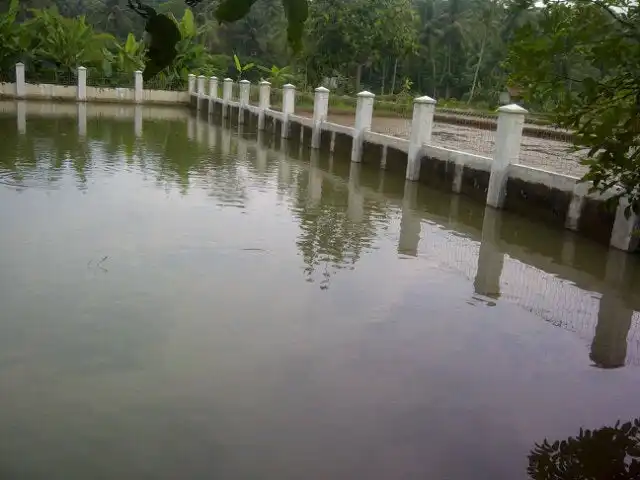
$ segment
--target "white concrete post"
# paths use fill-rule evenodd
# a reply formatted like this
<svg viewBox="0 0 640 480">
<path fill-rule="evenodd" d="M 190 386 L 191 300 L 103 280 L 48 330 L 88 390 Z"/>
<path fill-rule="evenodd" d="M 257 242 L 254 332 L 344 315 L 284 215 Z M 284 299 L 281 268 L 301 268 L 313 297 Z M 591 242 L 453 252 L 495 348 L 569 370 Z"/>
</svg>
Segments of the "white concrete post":
<svg viewBox="0 0 640 480">
<path fill-rule="evenodd" d="M 86 101 L 86 88 L 87 72 L 85 67 L 81 66 L 77 68 L 77 101 Z"/>
<path fill-rule="evenodd" d="M 250 99 L 250 89 L 251 85 L 249 81 L 245 79 L 239 81 L 239 106 L 238 121 L 239 125 L 244 124 L 245 114 L 245 108 L 249 105 Z"/>
<path fill-rule="evenodd" d="M 375 95 L 372 92 L 365 91 L 358 93 L 357 98 L 356 114 L 351 156 L 351 162 L 361 162 L 362 152 L 362 148 L 364 137 L 364 133 L 371 128 Z"/>
<path fill-rule="evenodd" d="M 222 114 L 223 118 L 228 117 L 228 104 L 232 97 L 233 81 L 231 78 L 225 78 L 223 82 L 223 91 L 222 96 L 223 94 L 222 101 L 223 99 Z"/>
<path fill-rule="evenodd" d="M 281 133 L 281 138 L 289 138 L 289 115 L 294 113 L 295 107 L 295 86 L 291 84 L 287 84 L 283 86 L 283 92 L 282 109 L 283 117 Z"/>
<path fill-rule="evenodd" d="M 224 102 L 228 102 L 230 101 L 232 97 L 233 81 L 231 78 L 225 78 L 223 82 L 223 100 Z"/>
<path fill-rule="evenodd" d="M 24 98 L 26 94 L 25 73 L 25 67 L 23 63 L 17 63 L 15 67 L 16 79 L 16 96 L 19 98 Z"/>
<path fill-rule="evenodd" d="M 417 181 L 420 175 L 421 157 L 420 153 L 423 146 L 431 142 L 431 138 L 433 126 L 436 100 L 427 96 L 422 96 L 414 100 L 412 121 L 406 173 L 406 179 L 412 181 Z"/>
<path fill-rule="evenodd" d="M 239 81 L 239 102 L 241 107 L 245 107 L 249 104 L 250 90 L 250 86 L 251 86 L 249 81 L 244 79 Z"/>
<path fill-rule="evenodd" d="M 267 81 L 262 80 L 259 85 L 259 105 L 258 126 L 258 130 L 264 130 L 265 126 L 265 111 L 270 108 L 270 96 L 271 84 Z"/>
<path fill-rule="evenodd" d="M 219 98 L 218 97 L 218 79 L 216 76 L 212 76 L 209 80 L 209 94 L 210 98 L 215 99 Z"/>
<path fill-rule="evenodd" d="M 614 223 L 611 234 L 610 241 L 610 246 L 623 251 L 632 252 L 638 248 L 640 238 L 637 231 L 640 225 L 640 217 L 632 212 L 628 218 L 625 216 L 624 211 L 629 205 L 627 197 L 621 197 L 617 208 Z"/>
<path fill-rule="evenodd" d="M 205 88 L 205 76 L 200 74 L 197 78 L 197 93 L 199 97 L 203 97 L 206 95 Z"/>
<path fill-rule="evenodd" d="M 497 208 L 502 208 L 505 200 L 509 165 L 517 162 L 521 145 L 522 133 L 525 117 L 527 110 L 515 104 L 512 104 L 498 108 L 499 114 L 497 132 L 496 131 L 494 152 L 486 200 L 487 205 Z"/>
<path fill-rule="evenodd" d="M 188 91 L 189 95 L 192 95 L 195 91 L 195 75 L 193 74 L 188 74 Z"/>
<path fill-rule="evenodd" d="M 142 103 L 143 99 L 143 80 L 142 71 L 138 70 L 134 72 L 134 99 L 135 103 Z"/>
<path fill-rule="evenodd" d="M 314 99 L 313 122 L 311 144 L 311 148 L 317 149 L 320 148 L 322 125 L 327 119 L 328 113 L 329 91 L 327 88 L 321 86 L 315 89 Z"/>
</svg>

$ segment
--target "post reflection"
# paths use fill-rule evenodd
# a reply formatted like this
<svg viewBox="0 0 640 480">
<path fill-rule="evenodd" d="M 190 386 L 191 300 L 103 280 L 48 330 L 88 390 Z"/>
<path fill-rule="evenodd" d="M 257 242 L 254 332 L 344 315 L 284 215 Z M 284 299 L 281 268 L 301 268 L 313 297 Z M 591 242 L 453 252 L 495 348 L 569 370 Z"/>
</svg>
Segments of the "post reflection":
<svg viewBox="0 0 640 480">
<path fill-rule="evenodd" d="M 85 138 L 87 134 L 87 107 L 86 103 L 82 102 L 78 102 L 77 105 L 78 132 L 79 137 Z"/>
<path fill-rule="evenodd" d="M 350 166 L 348 182 L 348 198 L 347 215 L 350 220 L 355 223 L 359 223 L 363 221 L 364 215 L 364 197 L 360 188 L 360 179 L 362 164 L 352 162 Z"/>
<path fill-rule="evenodd" d="M 500 280 L 504 264 L 504 255 L 498 247 L 497 243 L 500 236 L 500 230 L 502 218 L 501 213 L 495 209 L 487 206 L 484 212 L 480 245 L 478 258 L 477 271 L 474 281 L 474 290 L 476 294 L 495 299 L 500 298 Z"/>
<path fill-rule="evenodd" d="M 251 182 L 242 168 L 255 147 L 255 169 L 264 185 L 273 185 L 279 202 L 290 208 L 301 230 L 296 242 L 307 276 L 326 290 L 336 272 L 355 268 L 394 213 L 401 212 L 396 242 L 391 247 L 399 254 L 418 259 L 423 235 L 429 227 L 425 220 L 455 232 L 465 232 L 456 243 L 428 243 L 441 260 L 466 271 L 467 278 L 472 278 L 474 294 L 493 300 L 510 301 L 532 312 L 541 305 L 546 309 L 541 318 L 555 325 L 575 332 L 586 339 L 585 359 L 598 368 L 612 369 L 639 362 L 629 345 L 638 299 L 630 285 L 634 285 L 631 272 L 638 270 L 632 256 L 613 250 L 598 250 L 606 260 L 606 271 L 586 273 L 580 263 L 587 263 L 581 242 L 573 233 L 558 232 L 553 239 L 558 247 L 553 259 L 530 237 L 531 227 L 520 236 L 508 235 L 513 219 L 494 209 L 472 206 L 464 196 L 428 193 L 421 184 L 394 178 L 390 173 L 372 172 L 371 167 L 332 156 L 325 157 L 317 150 L 304 150 L 301 158 L 297 152 L 299 146 L 285 141 L 273 142 L 269 132 L 257 132 L 255 137 L 236 134 L 229 129 L 190 117 L 142 124 L 144 106 L 122 111 L 134 122 L 96 122 L 85 104 L 50 106 L 43 110 L 48 115 L 77 115 L 74 120 L 47 125 L 43 122 L 26 125 L 26 101 L 13 103 L 19 135 L 7 141 L 7 150 L 15 151 L 16 166 L 5 158 L 2 168 L 19 183 L 28 185 L 44 181 L 55 184 L 70 166 L 82 188 L 90 188 L 92 171 L 101 162 L 118 163 L 122 151 L 127 151 L 127 162 L 138 162 L 141 169 L 152 173 L 157 183 L 186 192 L 209 181 L 213 198 L 224 196 L 222 203 L 242 204 L 249 193 Z M 552 282 L 546 291 L 565 303 L 556 309 L 551 300 L 527 295 L 533 282 L 545 274 Z M 37 156 L 35 150 L 45 136 L 52 137 L 60 127 L 71 129 L 55 139 L 55 147 L 48 156 Z M 566 313 L 586 298 L 589 307 L 578 316 L 572 325 L 565 325 Z M 267 165 L 269 153 L 276 159 L 272 170 Z M 168 131 L 173 135 L 170 142 L 166 141 Z"/>
<path fill-rule="evenodd" d="M 418 253 L 418 246 L 420 241 L 421 229 L 421 219 L 419 214 L 416 210 L 418 205 L 418 182 L 406 181 L 404 185 L 404 193 L 402 201 L 400 229 L 398 245 L 397 250 L 399 254 L 416 257 Z"/>
<path fill-rule="evenodd" d="M 607 255 L 606 276 L 605 280 L 607 284 L 601 296 L 599 304 L 598 319 L 593 340 L 591 346 L 590 358 L 597 367 L 608 369 L 618 368 L 625 365 L 627 357 L 627 338 L 631 327 L 634 310 L 630 308 L 617 292 L 623 287 L 628 278 L 628 269 L 629 255 L 619 251 L 611 249 Z"/>
<path fill-rule="evenodd" d="M 257 142 L 255 151 L 256 157 L 256 167 L 258 172 L 262 175 L 266 173 L 267 169 L 267 149 L 263 147 L 264 139 L 264 131 L 257 131 Z"/>
<path fill-rule="evenodd" d="M 16 102 L 17 113 L 16 117 L 17 125 L 17 130 L 19 134 L 24 135 L 26 132 L 26 101 L 21 100 Z"/>
<path fill-rule="evenodd" d="M 310 153 L 310 161 L 309 172 L 308 191 L 309 205 L 313 208 L 320 205 L 322 198 L 322 189 L 323 179 L 322 172 L 319 167 L 319 150 L 313 149 Z"/>
<path fill-rule="evenodd" d="M 137 104 L 134 108 L 134 128 L 135 136 L 138 138 L 142 137 L 143 129 L 143 107 Z"/>
</svg>

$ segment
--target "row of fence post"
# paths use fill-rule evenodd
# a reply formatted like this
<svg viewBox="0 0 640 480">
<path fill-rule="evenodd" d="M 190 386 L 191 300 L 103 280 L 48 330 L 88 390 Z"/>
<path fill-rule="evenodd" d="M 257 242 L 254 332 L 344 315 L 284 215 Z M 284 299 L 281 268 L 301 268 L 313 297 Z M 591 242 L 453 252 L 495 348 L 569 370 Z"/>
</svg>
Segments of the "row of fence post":
<svg viewBox="0 0 640 480">
<path fill-rule="evenodd" d="M 516 104 L 499 107 L 489 180 L 486 195 L 486 205 L 500 209 L 504 207 L 510 166 L 518 163 L 522 140 L 525 117 L 527 110 Z M 422 159 L 431 143 L 435 112 L 436 100 L 427 96 L 423 96 L 414 99 L 407 156 L 406 179 L 410 181 L 419 181 Z M 351 162 L 361 162 L 365 136 L 372 126 L 375 96 L 372 92 L 362 91 L 357 97 L 351 156 Z M 616 213 L 610 244 L 619 249 L 627 251 L 634 249 L 639 239 L 632 234 L 640 222 L 640 218 L 636 214 L 629 218 L 624 217 L 624 208 L 626 200 L 622 199 Z M 320 149 L 322 124 L 328 120 L 329 90 L 319 86 L 315 90 L 312 123 L 311 148 Z M 295 113 L 295 86 L 288 84 L 283 87 L 282 110 L 282 137 L 286 138 L 288 134 L 289 116 Z M 265 129 L 265 112 L 270 109 L 270 83 L 263 81 L 260 85 L 258 107 L 258 129 Z M 197 78 L 197 91 L 195 76 L 189 75 L 189 92 L 205 98 L 205 77 L 201 76 Z M 240 119 L 244 118 L 242 110 L 249 102 L 250 83 L 245 79 L 239 82 L 240 98 Z M 232 97 L 233 80 L 227 77 L 223 82 L 224 86 L 223 101 L 223 116 L 228 111 L 227 106 Z M 209 86 L 216 85 L 216 89 L 209 89 L 210 98 L 217 98 L 217 81 L 217 77 L 211 77 Z M 460 193 L 462 176 L 461 171 L 452 185 L 453 192 Z M 568 221 L 567 228 L 576 230 L 575 226 L 571 226 Z M 462 170 L 463 165 L 456 165 L 456 169 Z M 585 198 L 581 195 L 578 200 Z M 578 187 L 575 192 L 581 191 Z"/>
<path fill-rule="evenodd" d="M 15 65 L 15 94 L 18 99 L 26 98 L 27 94 L 27 87 L 25 71 L 25 66 L 22 62 Z M 81 66 L 76 69 L 76 101 L 87 101 L 87 71 L 86 67 Z M 143 77 L 141 71 L 134 71 L 134 103 L 142 103 L 144 98 L 143 90 Z"/>
<path fill-rule="evenodd" d="M 513 104 L 498 108 L 498 119 L 490 178 L 487 195 L 487 204 L 501 209 L 504 203 L 509 165 L 518 161 L 526 110 L 518 105 Z M 414 99 L 406 174 L 406 180 L 415 181 L 419 179 L 424 147 L 430 145 L 433 130 L 436 100 L 427 96 Z M 361 162 L 365 134 L 372 129 L 375 95 L 367 91 L 358 93 L 357 98 L 351 157 L 352 162 Z M 329 90 L 319 86 L 315 91 L 314 100 L 311 148 L 319 148 L 322 123 L 327 121 L 329 101 Z M 209 77 L 209 90 L 205 89 L 206 77 L 190 74 L 188 83 L 189 93 L 195 94 L 200 98 L 209 97 L 210 101 L 218 98 L 218 77 Z M 286 138 L 288 134 L 289 115 L 295 113 L 295 85 L 288 84 L 283 86 L 282 108 L 283 120 L 282 136 Z M 258 118 L 258 129 L 265 129 L 265 111 L 270 109 L 270 82 L 263 81 L 259 83 Z M 223 83 L 223 116 L 227 115 L 227 103 L 231 101 L 234 82 L 232 78 L 224 78 Z M 239 89 L 239 97 L 238 102 L 241 109 L 249 104 L 250 81 L 242 80 L 238 83 Z"/>
</svg>

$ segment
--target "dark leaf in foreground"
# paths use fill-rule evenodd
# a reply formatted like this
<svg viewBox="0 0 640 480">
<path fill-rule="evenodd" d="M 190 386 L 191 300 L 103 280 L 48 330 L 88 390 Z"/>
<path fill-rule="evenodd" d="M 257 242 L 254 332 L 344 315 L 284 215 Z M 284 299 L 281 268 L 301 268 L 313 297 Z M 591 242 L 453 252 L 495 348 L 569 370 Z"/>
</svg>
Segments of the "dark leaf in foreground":
<svg viewBox="0 0 640 480">
<path fill-rule="evenodd" d="M 176 45 L 181 39 L 181 35 L 177 25 L 172 19 L 165 15 L 159 14 L 153 8 L 143 4 L 138 0 L 135 5 L 132 0 L 128 0 L 130 8 L 142 17 L 146 19 L 145 31 L 149 34 L 150 39 L 146 57 L 145 68 L 143 72 L 143 78 L 145 81 L 153 77 L 165 68 L 171 65 L 177 54 Z"/>
<path fill-rule="evenodd" d="M 301 49 L 304 26 L 308 16 L 308 0 L 282 0 L 285 13 L 288 22 L 287 37 L 289 44 L 296 53 Z M 258 0 L 223 0 L 216 9 L 214 15 L 219 22 L 232 23 L 246 16 L 253 5 Z M 184 0 L 189 7 L 195 7 L 204 0 Z"/>
</svg>

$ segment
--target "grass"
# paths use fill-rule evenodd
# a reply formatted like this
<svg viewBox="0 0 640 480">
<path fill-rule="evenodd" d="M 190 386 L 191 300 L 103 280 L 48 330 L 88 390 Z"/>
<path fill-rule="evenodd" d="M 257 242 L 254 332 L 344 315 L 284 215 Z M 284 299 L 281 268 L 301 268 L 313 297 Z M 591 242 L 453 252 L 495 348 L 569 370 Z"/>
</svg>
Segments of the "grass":
<svg viewBox="0 0 640 480">
<path fill-rule="evenodd" d="M 491 110 L 486 102 L 470 105 L 454 99 L 450 99 L 437 102 L 436 114 L 482 118 L 489 120 L 496 120 L 498 115 L 497 109 Z M 375 97 L 374 110 L 374 116 L 381 117 L 398 117 L 411 118 L 413 109 L 413 95 L 379 95 Z M 329 112 L 333 114 L 346 115 L 355 115 L 357 101 L 355 96 L 329 94 Z M 313 112 L 314 96 L 313 92 L 303 91 L 296 91 L 296 109 L 305 112 Z M 525 123 L 537 125 L 550 125 L 551 122 L 548 115 L 537 113 L 529 113 Z M 272 99 L 271 103 L 274 108 L 281 108 L 281 93 L 274 95 L 272 91 Z M 255 93 L 255 99 L 259 94 Z"/>
</svg>

